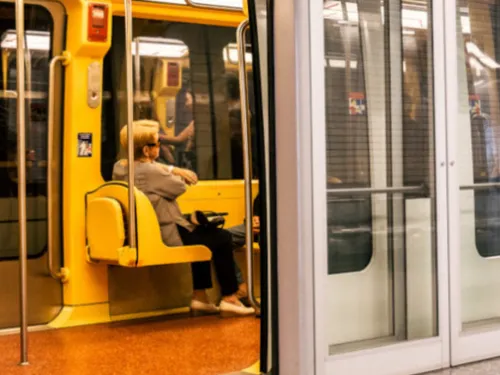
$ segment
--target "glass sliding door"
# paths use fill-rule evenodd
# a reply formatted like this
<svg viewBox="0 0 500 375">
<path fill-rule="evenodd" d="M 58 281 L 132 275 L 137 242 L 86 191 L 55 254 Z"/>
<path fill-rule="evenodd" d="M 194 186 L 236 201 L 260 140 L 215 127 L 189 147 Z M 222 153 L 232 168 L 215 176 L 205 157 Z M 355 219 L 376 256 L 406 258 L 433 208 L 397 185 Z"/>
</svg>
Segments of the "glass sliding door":
<svg viewBox="0 0 500 375">
<path fill-rule="evenodd" d="M 448 97 L 448 141 L 450 145 L 450 239 L 452 303 L 451 307 L 452 353 L 452 363 L 457 364 L 500 355 L 500 298 L 498 291 L 500 284 L 500 165 L 499 161 L 500 119 L 499 83 L 500 53 L 500 2 L 481 0 L 457 0 L 448 4 L 446 35 L 448 43 L 446 54 L 450 69 L 448 75 L 447 90 L 451 93 Z"/>
<path fill-rule="evenodd" d="M 311 17 L 322 15 L 323 46 L 313 47 L 312 69 L 323 67 L 321 98 L 318 93 L 315 98 L 324 102 L 324 118 L 314 121 L 313 138 L 315 151 L 324 149 L 324 154 L 316 159 L 323 163 L 325 178 L 315 180 L 316 219 L 324 216 L 326 222 L 315 221 L 315 253 L 317 296 L 317 328 L 320 369 L 326 374 L 406 374 L 422 372 L 446 366 L 448 361 L 446 305 L 441 305 L 440 275 L 446 275 L 447 265 L 441 254 L 446 252 L 446 243 L 440 239 L 446 236 L 446 220 L 441 220 L 447 209 L 437 202 L 446 201 L 446 170 L 439 160 L 436 145 L 444 141 L 444 135 L 436 125 L 444 111 L 435 104 L 444 98 L 443 87 L 436 88 L 435 37 L 433 30 L 434 8 L 442 9 L 442 2 L 430 1 L 326 0 L 321 10 L 311 10 Z M 322 51 L 322 56 L 314 52 L 314 47 Z M 319 83 L 313 80 L 313 92 Z"/>
</svg>

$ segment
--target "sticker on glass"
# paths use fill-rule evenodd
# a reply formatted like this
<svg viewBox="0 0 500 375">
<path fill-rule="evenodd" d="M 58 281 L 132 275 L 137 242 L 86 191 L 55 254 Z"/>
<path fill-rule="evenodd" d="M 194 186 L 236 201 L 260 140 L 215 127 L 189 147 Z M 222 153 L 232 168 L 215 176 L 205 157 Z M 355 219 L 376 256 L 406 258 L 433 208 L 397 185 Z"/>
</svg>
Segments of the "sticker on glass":
<svg viewBox="0 0 500 375">
<path fill-rule="evenodd" d="M 78 157 L 91 157 L 92 155 L 92 133 L 79 133 L 78 136 Z"/>
</svg>

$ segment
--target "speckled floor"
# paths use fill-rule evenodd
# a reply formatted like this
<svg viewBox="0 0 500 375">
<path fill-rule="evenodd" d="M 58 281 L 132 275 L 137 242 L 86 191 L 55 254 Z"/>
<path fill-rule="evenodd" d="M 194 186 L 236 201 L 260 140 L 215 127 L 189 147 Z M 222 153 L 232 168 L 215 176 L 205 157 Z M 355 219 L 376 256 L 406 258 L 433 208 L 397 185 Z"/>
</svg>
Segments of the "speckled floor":
<svg viewBox="0 0 500 375">
<path fill-rule="evenodd" d="M 25 367 L 18 366 L 19 356 L 19 335 L 0 336 L 0 375 L 109 375 L 113 374 L 126 375 L 141 375 L 145 374 L 164 375 L 215 375 L 233 372 L 249 367 L 259 359 L 259 320 L 254 317 L 223 319 L 219 317 L 203 317 L 171 320 L 157 319 L 152 321 L 134 322 L 123 322 L 101 325 L 29 333 L 29 366 Z"/>
<path fill-rule="evenodd" d="M 458 367 L 429 373 L 425 375 L 500 375 L 500 358 L 490 360 L 479 362 Z"/>
</svg>

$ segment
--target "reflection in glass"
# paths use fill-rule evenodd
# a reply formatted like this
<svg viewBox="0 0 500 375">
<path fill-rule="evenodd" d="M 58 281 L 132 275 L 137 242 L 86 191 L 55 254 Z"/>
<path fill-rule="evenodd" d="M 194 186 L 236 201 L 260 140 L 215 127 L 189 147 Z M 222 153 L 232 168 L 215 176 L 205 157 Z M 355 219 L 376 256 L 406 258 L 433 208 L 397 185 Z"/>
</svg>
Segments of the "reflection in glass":
<svg viewBox="0 0 500 375">
<path fill-rule="evenodd" d="M 368 1 L 326 1 L 324 5 L 325 51 L 326 133 L 328 216 L 328 273 L 327 332 L 331 354 L 388 344 L 396 341 L 418 339 L 437 335 L 436 290 L 435 277 L 436 261 L 434 172 L 432 38 L 430 27 L 430 0 L 415 5 L 413 1 Z M 389 188 L 415 188 L 412 192 L 371 192 L 371 190 Z"/>
<path fill-rule="evenodd" d="M 26 94 L 26 143 L 27 216 L 28 256 L 40 256 L 46 249 L 47 243 L 47 129 L 48 68 L 51 52 L 53 21 L 48 11 L 38 6 L 26 5 L 25 10 L 26 22 L 25 26 Z M 18 251 L 17 172 L 17 78 L 16 53 L 17 43 L 14 18 L 3 17 L 0 29 L 1 68 L 0 117 L 0 260 L 18 258 Z M 0 14 L 14 14 L 14 4 L 0 4 Z"/>
<path fill-rule="evenodd" d="M 500 182 L 499 163 L 498 156 L 500 128 L 500 112 L 498 82 L 498 71 L 500 58 L 498 37 L 500 30 L 498 20 L 500 6 L 476 0 L 462 0 L 457 3 L 457 11 L 459 87 L 459 155 L 459 186 L 467 187 L 460 190 L 460 196 L 462 311 L 462 320 L 465 329 L 493 323 L 498 325 L 500 316 L 500 301 L 496 292 L 500 286 L 498 257 L 500 253 L 500 187 L 481 187 L 482 184 L 494 184 Z"/>
<path fill-rule="evenodd" d="M 134 120 L 157 121 L 160 126 L 161 151 L 159 161 L 196 171 L 201 179 L 243 179 L 243 169 L 241 131 L 241 115 L 239 98 L 238 63 L 234 28 L 135 19 L 133 29 L 135 34 L 132 42 L 134 85 Z M 112 167 L 117 157 L 126 157 L 125 153 L 119 155 L 118 132 L 125 123 L 125 71 L 122 42 L 124 38 L 123 17 L 113 17 L 114 35 L 111 48 L 104 61 L 104 74 L 102 160 L 102 173 L 105 180 L 110 180 Z M 251 82 L 251 54 L 247 53 L 250 84 Z"/>
</svg>

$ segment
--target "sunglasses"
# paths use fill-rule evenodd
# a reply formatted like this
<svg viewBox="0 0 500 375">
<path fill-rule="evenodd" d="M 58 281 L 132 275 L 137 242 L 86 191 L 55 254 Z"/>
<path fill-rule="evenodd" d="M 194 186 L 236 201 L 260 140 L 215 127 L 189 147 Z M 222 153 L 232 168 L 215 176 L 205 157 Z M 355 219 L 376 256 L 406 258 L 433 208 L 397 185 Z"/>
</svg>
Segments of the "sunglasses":
<svg viewBox="0 0 500 375">
<path fill-rule="evenodd" d="M 148 143 L 147 146 L 152 147 L 158 147 L 160 146 L 160 142 L 159 141 L 155 143 Z"/>
</svg>

